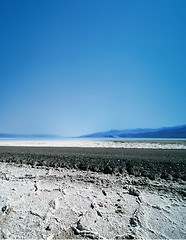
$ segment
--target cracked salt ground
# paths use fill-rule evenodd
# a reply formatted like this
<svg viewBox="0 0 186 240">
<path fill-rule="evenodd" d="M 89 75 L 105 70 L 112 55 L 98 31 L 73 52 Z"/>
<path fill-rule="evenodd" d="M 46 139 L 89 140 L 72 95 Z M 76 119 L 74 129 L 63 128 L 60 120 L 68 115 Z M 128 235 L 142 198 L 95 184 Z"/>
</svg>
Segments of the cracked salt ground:
<svg viewBox="0 0 186 240">
<path fill-rule="evenodd" d="M 0 183 L 0 199 L 1 203 L 0 222 L 0 238 L 9 239 L 54 239 L 91 238 L 95 239 L 152 238 L 184 238 L 184 219 L 180 216 L 185 210 L 184 201 L 176 196 L 168 195 L 161 195 L 156 192 L 152 193 L 145 189 L 137 185 L 137 181 L 131 180 L 129 176 L 119 176 L 111 175 L 63 169 L 57 170 L 44 168 L 31 168 L 27 166 L 16 166 L 10 164 L 0 163 L 0 170 L 1 174 Z M 3 177 L 6 173 L 6 178 Z M 135 189 L 133 185 L 135 182 Z"/>
<path fill-rule="evenodd" d="M 144 203 L 143 204 L 143 215 L 141 215 L 141 219 L 144 223 L 144 228 L 148 229 L 149 231 L 148 237 L 149 235 L 153 240 L 157 235 L 159 239 L 166 238 L 172 239 L 172 236 L 179 236 L 179 239 L 185 239 L 186 235 L 185 227 L 186 217 L 185 219 L 186 213 L 186 206 L 185 202 L 180 199 L 173 196 L 169 196 L 167 199 L 167 196 L 161 196 L 155 195 L 153 199 L 152 198 L 151 194 L 147 193 L 144 193 L 143 196 Z"/>
</svg>

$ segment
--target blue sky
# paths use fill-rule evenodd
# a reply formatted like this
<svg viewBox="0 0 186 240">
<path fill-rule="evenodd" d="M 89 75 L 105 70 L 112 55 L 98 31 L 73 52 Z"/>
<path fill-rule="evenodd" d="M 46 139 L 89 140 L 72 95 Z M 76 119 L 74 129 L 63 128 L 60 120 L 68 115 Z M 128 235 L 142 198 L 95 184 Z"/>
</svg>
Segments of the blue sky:
<svg viewBox="0 0 186 240">
<path fill-rule="evenodd" d="M 180 0 L 77 0 L 56 0 L 52 1 L 44 0 L 12 0 L 4 1 L 0 0 L 0 7 L 0 129 L 0 133 L 22 133 L 57 134 L 67 136 L 75 136 L 88 133 L 113 129 L 144 128 L 153 128 L 165 126 L 174 126 L 186 123 L 186 16 L 186 0 Z"/>
</svg>

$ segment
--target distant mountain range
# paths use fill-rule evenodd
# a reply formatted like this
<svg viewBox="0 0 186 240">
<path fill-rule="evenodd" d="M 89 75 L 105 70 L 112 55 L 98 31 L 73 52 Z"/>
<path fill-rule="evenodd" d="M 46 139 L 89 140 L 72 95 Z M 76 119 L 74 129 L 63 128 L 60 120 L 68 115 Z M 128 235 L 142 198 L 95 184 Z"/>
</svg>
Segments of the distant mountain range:
<svg viewBox="0 0 186 240">
<path fill-rule="evenodd" d="M 0 139 L 58 139 L 63 137 L 56 135 L 51 135 L 47 134 L 49 135 L 45 134 L 47 135 L 41 134 L 1 134 L 0 132 Z"/>
<path fill-rule="evenodd" d="M 180 125 L 182 126 L 170 127 L 164 127 L 155 129 L 145 128 L 144 129 L 140 128 L 135 129 L 117 130 L 112 130 L 104 132 L 99 132 L 81 136 L 78 138 L 186 138 L 186 125 Z M 40 139 L 38 140 L 56 139 L 60 139 L 65 137 L 63 137 L 58 135 L 42 134 L 4 134 L 0 133 L 0 139 L 8 139 L 19 140 L 17 139 L 33 140 Z"/>
<path fill-rule="evenodd" d="M 120 130 L 112 130 L 104 132 L 99 132 L 91 134 L 81 136 L 81 137 L 86 138 L 186 138 L 186 125 L 180 125 L 182 126 L 170 127 L 164 127 L 155 129 L 151 129 L 147 128 L 145 129 L 137 128 L 139 129 Z"/>
</svg>

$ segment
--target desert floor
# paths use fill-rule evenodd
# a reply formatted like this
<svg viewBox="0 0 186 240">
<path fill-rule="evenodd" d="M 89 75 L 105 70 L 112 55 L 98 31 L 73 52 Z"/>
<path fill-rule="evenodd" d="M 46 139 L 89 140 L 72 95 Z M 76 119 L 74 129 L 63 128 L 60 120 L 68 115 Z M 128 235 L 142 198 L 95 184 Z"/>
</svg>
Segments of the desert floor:
<svg viewBox="0 0 186 240">
<path fill-rule="evenodd" d="M 185 239 L 186 235 L 185 224 L 186 207 L 185 198 L 185 168 L 186 150 L 117 149 L 77 148 L 49 148 L 19 147 L 0 147 L 0 217 L 0 238 L 7 239 L 91 239 Z"/>
</svg>

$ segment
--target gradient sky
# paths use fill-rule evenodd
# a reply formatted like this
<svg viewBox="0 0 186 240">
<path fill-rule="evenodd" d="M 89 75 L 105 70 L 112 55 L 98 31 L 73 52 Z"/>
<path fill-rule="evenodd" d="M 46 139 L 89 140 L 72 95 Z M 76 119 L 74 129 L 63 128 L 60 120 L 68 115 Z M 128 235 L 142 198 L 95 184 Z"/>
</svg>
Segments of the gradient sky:
<svg viewBox="0 0 186 240">
<path fill-rule="evenodd" d="M 57 134 L 67 136 L 77 136 L 82 134 L 113 129 L 144 128 L 153 128 L 165 126 L 173 126 L 186 124 L 186 0 L 71 0 L 0 0 L 0 133 Z"/>
</svg>

